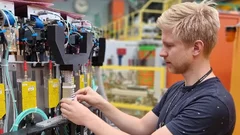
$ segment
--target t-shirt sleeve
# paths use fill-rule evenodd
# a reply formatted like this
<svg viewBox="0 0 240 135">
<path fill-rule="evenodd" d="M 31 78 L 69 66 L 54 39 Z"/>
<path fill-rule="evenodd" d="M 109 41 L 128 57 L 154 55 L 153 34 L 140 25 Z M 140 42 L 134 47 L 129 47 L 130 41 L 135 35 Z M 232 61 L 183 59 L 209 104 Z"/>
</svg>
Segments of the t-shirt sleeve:
<svg viewBox="0 0 240 135">
<path fill-rule="evenodd" d="M 170 132 L 174 135 L 191 135 L 195 134 L 200 135 L 209 135 L 224 134 L 224 131 L 222 130 L 221 131 L 221 133 L 217 133 L 220 131 L 215 129 L 223 129 L 225 128 L 223 127 L 227 127 L 229 123 L 229 113 L 227 107 L 218 99 L 214 97 L 210 96 L 206 97 L 203 97 L 193 102 L 182 110 L 173 120 L 166 124 L 166 125 Z"/>
</svg>

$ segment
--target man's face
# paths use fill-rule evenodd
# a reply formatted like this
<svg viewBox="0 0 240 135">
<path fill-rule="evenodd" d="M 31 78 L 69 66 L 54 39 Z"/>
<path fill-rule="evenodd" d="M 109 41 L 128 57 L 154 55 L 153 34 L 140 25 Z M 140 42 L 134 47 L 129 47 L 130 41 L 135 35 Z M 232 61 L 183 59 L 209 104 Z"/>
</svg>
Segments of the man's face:
<svg viewBox="0 0 240 135">
<path fill-rule="evenodd" d="M 163 29 L 162 34 L 163 47 L 160 53 L 160 56 L 163 57 L 166 63 L 166 65 L 170 73 L 171 72 L 177 74 L 181 74 L 185 73 L 188 69 L 193 60 L 193 58 L 192 51 L 193 47 L 189 47 L 186 45 L 180 40 L 175 37 L 172 33 L 172 31 L 165 31 Z"/>
</svg>

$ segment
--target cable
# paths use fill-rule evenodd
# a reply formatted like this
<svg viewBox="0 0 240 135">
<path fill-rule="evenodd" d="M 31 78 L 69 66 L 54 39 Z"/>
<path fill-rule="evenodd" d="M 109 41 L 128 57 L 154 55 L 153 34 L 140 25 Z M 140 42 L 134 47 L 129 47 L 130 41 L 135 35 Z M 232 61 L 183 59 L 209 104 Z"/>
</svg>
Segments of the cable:
<svg viewBox="0 0 240 135">
<path fill-rule="evenodd" d="M 18 129 L 18 127 L 21 121 L 28 115 L 33 113 L 40 114 L 38 115 L 42 116 L 43 119 L 46 120 L 48 119 L 47 115 L 40 109 L 36 108 L 30 108 L 32 109 L 28 109 L 20 113 L 17 117 L 11 129 L 10 128 L 10 132 L 15 131 L 19 130 Z"/>
<path fill-rule="evenodd" d="M 64 45 L 65 49 L 69 43 L 70 30 L 68 25 L 68 21 L 67 24 L 65 21 L 60 15 L 46 11 L 41 11 L 39 12 L 38 13 L 39 16 L 44 15 L 51 14 L 59 17 L 65 25 L 67 29 L 68 32 L 67 37 L 67 41 Z"/>
<path fill-rule="evenodd" d="M 15 34 L 15 32 L 12 32 L 12 27 L 10 23 L 9 19 L 5 12 L 8 12 L 9 14 L 9 11 L 0 9 L 0 11 L 2 14 L 4 18 L 3 26 L 6 20 L 8 24 L 10 31 L 11 35 L 11 39 L 8 43 L 8 41 L 5 41 L 7 45 L 5 52 L 4 50 L 5 55 L 3 60 L 2 62 L 4 69 L 3 67 L 4 75 L 4 79 L 3 77 L 4 83 L 6 88 L 5 89 L 7 94 L 6 99 L 7 103 L 6 112 L 6 118 L 4 124 L 4 132 L 7 132 L 8 128 L 8 122 L 10 110 L 10 104 L 9 89 L 13 102 L 13 114 L 14 120 L 18 113 L 17 111 L 16 102 L 14 94 L 13 89 L 10 78 L 8 68 L 8 58 L 10 46 L 14 38 L 13 39 L 13 34 Z M 10 15 L 12 15 L 12 16 L 14 20 L 14 24 L 16 21 L 14 16 L 11 12 Z"/>
<path fill-rule="evenodd" d="M 98 92 L 104 99 L 108 100 L 106 93 L 105 93 L 103 81 L 101 71 L 99 66 L 98 66 L 94 67 L 94 68 L 96 76 L 97 83 L 98 87 Z"/>
<path fill-rule="evenodd" d="M 8 46 L 6 50 L 5 56 L 6 62 L 6 66 L 7 64 L 6 69 L 6 74 L 8 85 L 10 88 L 10 90 L 13 102 L 13 109 L 15 110 L 14 115 L 14 120 L 15 118 L 18 113 L 16 105 L 16 102 L 14 94 L 12 85 L 9 74 L 8 65 L 8 58 L 10 46 L 12 43 L 12 42 L 10 39 L 10 43 L 7 42 Z M 6 19 L 8 23 L 9 29 L 12 30 L 12 28 L 10 24 L 9 19 L 8 20 L 7 16 L 4 11 L 5 11 L 7 10 L 3 10 L 2 12 L 6 18 Z M 13 35 L 11 35 L 11 39 L 12 39 L 13 39 Z M 13 15 L 13 17 L 15 21 L 16 22 L 15 18 L 14 17 Z"/>
</svg>

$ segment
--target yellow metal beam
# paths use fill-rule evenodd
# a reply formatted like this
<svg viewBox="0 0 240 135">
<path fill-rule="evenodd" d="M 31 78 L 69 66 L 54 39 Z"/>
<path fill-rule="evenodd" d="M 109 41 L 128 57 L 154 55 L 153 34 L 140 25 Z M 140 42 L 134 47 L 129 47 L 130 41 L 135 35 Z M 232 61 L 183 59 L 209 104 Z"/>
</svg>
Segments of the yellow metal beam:
<svg viewBox="0 0 240 135">
<path fill-rule="evenodd" d="M 153 67 L 139 66 L 109 66 L 105 65 L 100 68 L 104 69 L 108 69 L 119 70 L 137 70 L 152 71 L 159 71 L 160 72 L 165 71 L 165 67 Z"/>
<path fill-rule="evenodd" d="M 131 110 L 146 111 L 151 111 L 153 108 L 153 106 L 138 105 L 136 104 L 120 103 L 118 102 L 110 102 L 112 105 L 118 108 L 127 109 Z"/>
<path fill-rule="evenodd" d="M 240 92 L 239 87 L 240 87 L 239 83 L 240 75 L 240 27 L 237 27 L 236 37 L 235 40 L 233 52 L 233 59 L 232 70 L 231 81 L 231 85 L 230 92 L 233 97 L 235 103 L 236 111 L 236 115 L 237 115 L 236 119 L 236 123 L 235 128 L 234 135 L 240 135 L 240 116 L 239 118 L 240 110 Z"/>
<path fill-rule="evenodd" d="M 160 14 L 164 12 L 161 10 L 156 10 L 148 9 L 144 9 L 143 12 L 146 13 L 153 13 Z"/>
</svg>

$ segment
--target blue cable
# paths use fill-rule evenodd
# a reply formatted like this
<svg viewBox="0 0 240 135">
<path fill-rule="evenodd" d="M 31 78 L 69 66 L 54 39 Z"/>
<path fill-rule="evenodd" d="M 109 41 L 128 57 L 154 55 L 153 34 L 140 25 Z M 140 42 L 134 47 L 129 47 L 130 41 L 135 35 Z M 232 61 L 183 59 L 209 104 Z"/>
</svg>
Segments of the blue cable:
<svg viewBox="0 0 240 135">
<path fill-rule="evenodd" d="M 35 22 L 35 27 L 38 28 L 44 28 L 44 24 L 43 21 L 36 16 L 31 16 L 32 18 Z"/>
<path fill-rule="evenodd" d="M 39 35 L 37 33 L 33 33 L 32 36 L 33 37 L 37 37 Z"/>
<path fill-rule="evenodd" d="M 64 25 L 61 21 L 57 21 L 58 26 L 63 27 Z"/>
<path fill-rule="evenodd" d="M 1 30 L 0 33 L 1 34 L 6 32 L 6 30 Z"/>
<path fill-rule="evenodd" d="M 9 21 L 10 25 L 14 26 L 15 22 L 15 17 L 14 16 L 10 11 L 6 10 L 3 9 L 3 10 L 7 17 Z M 4 23 L 6 25 L 8 25 L 7 18 Z"/>
</svg>

